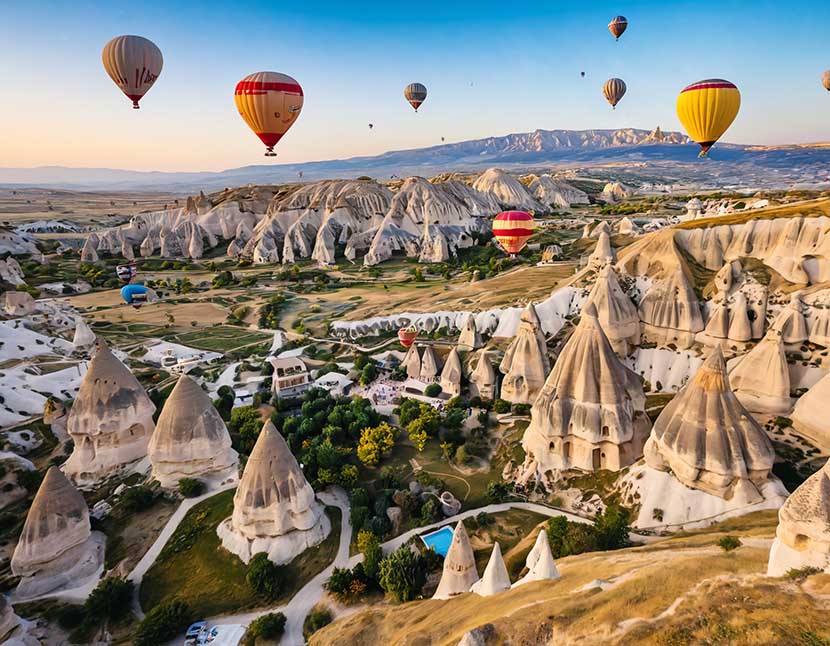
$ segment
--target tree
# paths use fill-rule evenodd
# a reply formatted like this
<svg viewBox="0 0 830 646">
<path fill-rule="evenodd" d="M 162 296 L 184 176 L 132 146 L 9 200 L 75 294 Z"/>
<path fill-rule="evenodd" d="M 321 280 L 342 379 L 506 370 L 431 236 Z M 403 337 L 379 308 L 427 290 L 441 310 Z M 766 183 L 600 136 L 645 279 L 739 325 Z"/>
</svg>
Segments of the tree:
<svg viewBox="0 0 830 646">
<path fill-rule="evenodd" d="M 326 590 L 336 596 L 344 596 L 348 594 L 352 580 L 352 574 L 351 569 L 335 567 L 331 575 L 324 585 Z"/>
<path fill-rule="evenodd" d="M 152 490 L 149 487 L 142 485 L 127 488 L 122 494 L 119 501 L 121 505 L 126 511 L 135 513 L 149 508 L 153 503 L 155 498 Z"/>
<path fill-rule="evenodd" d="M 246 581 L 251 588 L 262 598 L 267 601 L 272 601 L 279 597 L 282 592 L 284 585 L 284 577 L 281 568 L 275 564 L 270 560 L 265 552 L 259 552 L 252 557 L 249 563 L 246 575 Z"/>
<path fill-rule="evenodd" d="M 493 408 L 495 412 L 501 414 L 510 412 L 511 408 L 511 404 L 507 401 L 502 399 L 497 399 L 494 403 Z"/>
<path fill-rule="evenodd" d="M 246 635 L 255 639 L 246 642 L 246 646 L 253 646 L 257 638 L 262 638 L 268 640 L 275 640 L 283 634 L 286 621 L 286 617 L 283 613 L 268 613 L 252 621 L 248 627 Z"/>
<path fill-rule="evenodd" d="M 409 547 L 403 545 L 380 562 L 379 569 L 379 582 L 383 590 L 391 594 L 400 603 L 414 600 L 420 592 L 425 582 L 425 574 L 421 557 L 413 552 Z"/>
<path fill-rule="evenodd" d="M 155 607 L 148 613 L 138 626 L 133 636 L 133 646 L 154 646 L 169 641 L 185 630 L 193 619 L 193 614 L 186 602 L 180 601 L 173 601 Z"/>
<path fill-rule="evenodd" d="M 360 377 L 360 384 L 365 387 L 372 382 L 376 378 L 377 374 L 377 369 L 373 363 L 369 363 L 362 369 Z"/>
<path fill-rule="evenodd" d="M 344 488 L 347 489 L 353 488 L 357 483 L 359 474 L 357 466 L 350 464 L 346 464 L 341 468 L 340 473 L 337 479 L 337 483 Z"/>
<path fill-rule="evenodd" d="M 596 536 L 597 547 L 602 550 L 613 550 L 631 546 L 629 535 L 631 529 L 629 523 L 629 514 L 627 510 L 617 504 L 607 506 L 603 513 L 597 515 L 593 529 Z"/>
<path fill-rule="evenodd" d="M 307 639 L 314 633 L 330 623 L 333 619 L 331 612 L 328 608 L 323 607 L 313 609 L 306 617 L 303 624 L 303 636 Z"/>
<path fill-rule="evenodd" d="M 736 549 L 742 545 L 742 543 L 738 537 L 727 535 L 722 537 L 718 540 L 718 544 L 721 549 L 726 552 L 732 551 Z"/>
<path fill-rule="evenodd" d="M 427 386 L 424 391 L 424 395 L 428 397 L 436 397 L 441 394 L 442 389 L 440 385 L 441 384 L 433 383 Z"/>
<path fill-rule="evenodd" d="M 364 428 L 361 432 L 360 438 L 357 449 L 357 455 L 360 460 L 368 466 L 376 466 L 380 461 L 384 453 L 391 449 L 395 442 L 397 431 L 384 422 L 377 426 L 373 427 Z"/>
<path fill-rule="evenodd" d="M 235 447 L 243 454 L 249 455 L 259 435 L 263 423 L 259 411 L 251 406 L 242 406 L 232 410 L 227 426 L 234 440 Z"/>
<path fill-rule="evenodd" d="M 376 580 L 378 576 L 380 563 L 382 559 L 382 552 L 379 539 L 373 532 L 366 530 L 360 530 L 358 533 L 357 542 L 358 550 L 364 555 L 363 566 L 363 571 L 369 579 Z"/>
<path fill-rule="evenodd" d="M 235 394 L 233 390 L 230 386 L 221 386 L 217 392 L 218 396 L 218 399 L 214 401 L 214 405 L 223 420 L 227 422 L 230 418 L 235 400 Z"/>
<path fill-rule="evenodd" d="M 187 498 L 198 497 L 204 490 L 204 485 L 201 480 L 194 478 L 181 478 L 178 482 L 178 488 L 181 495 Z"/>
<path fill-rule="evenodd" d="M 370 359 L 364 354 L 356 354 L 354 360 L 354 365 L 357 370 L 361 370 L 366 367 L 370 363 Z"/>
<path fill-rule="evenodd" d="M 411 422 L 407 427 L 407 432 L 410 440 L 419 452 L 423 451 L 426 445 L 428 438 L 428 422 L 421 418 L 418 418 Z"/>
<path fill-rule="evenodd" d="M 508 488 L 504 483 L 497 481 L 490 481 L 487 486 L 486 491 L 487 500 L 492 503 L 498 503 L 503 501 L 508 496 Z"/>
<path fill-rule="evenodd" d="M 107 577 L 99 582 L 95 589 L 91 592 L 84 604 L 84 609 L 88 617 L 98 622 L 109 621 L 117 621 L 130 614 L 133 590 L 133 583 L 123 578 L 115 577 Z"/>
</svg>

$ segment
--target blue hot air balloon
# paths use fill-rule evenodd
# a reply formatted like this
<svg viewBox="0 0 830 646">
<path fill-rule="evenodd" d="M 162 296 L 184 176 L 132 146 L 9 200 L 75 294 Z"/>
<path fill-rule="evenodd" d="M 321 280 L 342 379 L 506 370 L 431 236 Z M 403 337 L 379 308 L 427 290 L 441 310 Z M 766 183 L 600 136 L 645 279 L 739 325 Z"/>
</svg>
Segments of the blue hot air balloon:
<svg viewBox="0 0 830 646">
<path fill-rule="evenodd" d="M 121 296 L 128 305 L 138 308 L 145 303 L 155 300 L 155 292 L 143 285 L 139 284 L 126 284 L 121 290 Z"/>
</svg>

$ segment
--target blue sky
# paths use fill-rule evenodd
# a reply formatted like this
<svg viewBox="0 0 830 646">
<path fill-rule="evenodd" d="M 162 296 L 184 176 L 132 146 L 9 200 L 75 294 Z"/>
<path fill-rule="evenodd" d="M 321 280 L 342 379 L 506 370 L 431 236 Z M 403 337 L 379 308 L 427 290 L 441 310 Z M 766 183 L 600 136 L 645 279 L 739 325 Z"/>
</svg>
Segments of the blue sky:
<svg viewBox="0 0 830 646">
<path fill-rule="evenodd" d="M 0 109 L 0 166 L 68 165 L 161 170 L 215 170 L 265 162 L 261 144 L 237 115 L 232 98 L 235 82 L 252 71 L 273 70 L 293 75 L 305 89 L 305 106 L 298 121 L 277 148 L 276 163 L 347 157 L 449 142 L 537 129 L 630 127 L 680 129 L 673 105 L 678 91 L 692 81 L 715 76 L 735 81 L 742 93 L 742 111 L 724 139 L 744 143 L 786 143 L 830 140 L 830 95 L 819 86 L 820 73 L 830 66 L 830 43 L 826 35 L 830 6 L 828 2 L 522 2 L 303 2 L 19 2 L 0 0 L 0 87 L 4 88 Z M 143 34 L 163 49 L 165 64 L 160 78 L 136 112 L 103 71 L 99 52 L 108 39 L 123 33 Z M 612 75 L 625 79 L 629 92 L 613 112 L 601 96 L 601 84 Z M 427 84 L 430 97 L 417 115 L 405 104 L 401 88 L 411 80 Z M 606 23 L 621 12 L 631 25 L 618 44 L 607 31 Z"/>
</svg>

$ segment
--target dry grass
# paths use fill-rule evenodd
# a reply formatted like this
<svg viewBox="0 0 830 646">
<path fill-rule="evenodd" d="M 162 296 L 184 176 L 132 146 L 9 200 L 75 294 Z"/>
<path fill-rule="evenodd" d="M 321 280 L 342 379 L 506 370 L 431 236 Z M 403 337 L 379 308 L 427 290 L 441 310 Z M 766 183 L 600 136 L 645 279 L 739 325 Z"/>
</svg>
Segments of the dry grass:
<svg viewBox="0 0 830 646">
<path fill-rule="evenodd" d="M 772 206 L 768 208 L 735 213 L 728 215 L 705 218 L 686 222 L 676 225 L 674 229 L 690 229 L 707 228 L 713 226 L 741 224 L 750 220 L 771 219 L 800 216 L 807 217 L 830 216 L 830 198 L 822 197 L 816 199 L 806 200 L 778 206 Z"/>
</svg>

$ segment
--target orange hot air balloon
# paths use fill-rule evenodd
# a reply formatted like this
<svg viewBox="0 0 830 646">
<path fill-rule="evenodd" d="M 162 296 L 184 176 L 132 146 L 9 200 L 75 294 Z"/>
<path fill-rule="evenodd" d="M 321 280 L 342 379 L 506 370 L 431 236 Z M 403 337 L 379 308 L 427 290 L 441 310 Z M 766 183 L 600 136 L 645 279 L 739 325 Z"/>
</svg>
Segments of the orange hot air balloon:
<svg viewBox="0 0 830 646">
<path fill-rule="evenodd" d="M 405 99 L 409 102 L 416 112 L 426 99 L 427 95 L 427 89 L 422 83 L 411 83 L 405 87 L 404 92 Z"/>
<path fill-rule="evenodd" d="M 133 109 L 139 109 L 139 101 L 153 85 L 161 73 L 163 65 L 163 56 L 158 47 L 148 39 L 133 35 L 123 35 L 114 38 L 105 45 L 102 52 L 102 61 L 106 72 L 113 81 L 133 103 Z"/>
<path fill-rule="evenodd" d="M 626 84 L 620 78 L 611 78 L 605 82 L 602 88 L 603 95 L 614 110 L 616 105 L 623 97 L 627 89 Z"/>
<path fill-rule="evenodd" d="M 822 84 L 825 89 L 830 92 L 830 69 L 823 72 L 821 79 Z"/>
<path fill-rule="evenodd" d="M 609 32 L 616 38 L 617 42 L 627 28 L 628 22 L 624 16 L 618 15 L 611 20 L 608 25 Z"/>
<path fill-rule="evenodd" d="M 418 335 L 417 329 L 412 326 L 400 329 L 397 334 L 400 342 L 403 347 L 408 348 L 412 346 Z"/>
<path fill-rule="evenodd" d="M 234 97 L 237 108 L 244 121 L 266 146 L 265 156 L 276 156 L 273 149 L 298 118 L 303 105 L 303 90 L 296 80 L 285 74 L 273 72 L 259 72 L 247 76 L 237 83 L 235 90 Z"/>
<path fill-rule="evenodd" d="M 495 217 L 492 228 L 494 236 L 501 245 L 512 257 L 523 249 L 528 240 L 533 234 L 535 227 L 533 216 L 529 212 L 519 211 L 505 211 Z"/>
</svg>

